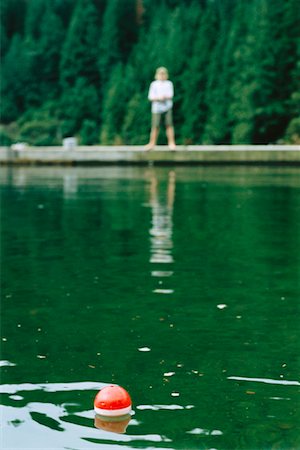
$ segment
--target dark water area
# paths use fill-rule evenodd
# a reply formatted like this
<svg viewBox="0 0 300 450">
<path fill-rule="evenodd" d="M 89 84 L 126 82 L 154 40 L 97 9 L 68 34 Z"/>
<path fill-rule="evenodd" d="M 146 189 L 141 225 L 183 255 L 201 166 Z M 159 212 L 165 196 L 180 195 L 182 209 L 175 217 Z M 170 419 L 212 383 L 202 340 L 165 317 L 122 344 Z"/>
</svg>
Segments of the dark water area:
<svg viewBox="0 0 300 450">
<path fill-rule="evenodd" d="M 219 167 L 135 167 L 67 168 L 1 168 L 1 372 L 2 448 L 19 449 L 113 449 L 300 450 L 300 445 L 300 319 L 300 168 Z M 105 431 L 94 427 L 93 401 L 98 389 L 111 382 L 123 386 L 132 396 L 134 414 L 124 435 Z"/>
</svg>

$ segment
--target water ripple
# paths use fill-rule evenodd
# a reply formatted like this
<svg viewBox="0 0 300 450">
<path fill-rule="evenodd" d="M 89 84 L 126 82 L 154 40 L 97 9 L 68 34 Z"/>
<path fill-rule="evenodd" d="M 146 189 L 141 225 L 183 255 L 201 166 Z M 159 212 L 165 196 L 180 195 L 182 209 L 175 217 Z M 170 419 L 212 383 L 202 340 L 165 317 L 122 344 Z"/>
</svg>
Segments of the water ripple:
<svg viewBox="0 0 300 450">
<path fill-rule="evenodd" d="M 277 380 L 265 378 L 253 378 L 245 377 L 231 376 L 226 378 L 228 379 L 240 381 L 246 381 L 259 382 L 268 384 L 281 385 L 291 385 L 300 386 L 300 382 L 296 381 L 282 380 Z"/>
<path fill-rule="evenodd" d="M 21 391 L 29 391 L 42 390 L 46 392 L 51 392 L 74 391 L 99 390 L 108 384 L 104 383 L 88 382 L 85 382 L 61 383 L 49 383 L 33 384 L 29 383 L 17 384 L 4 384 L 0 386 L 0 393 L 15 394 Z"/>
</svg>

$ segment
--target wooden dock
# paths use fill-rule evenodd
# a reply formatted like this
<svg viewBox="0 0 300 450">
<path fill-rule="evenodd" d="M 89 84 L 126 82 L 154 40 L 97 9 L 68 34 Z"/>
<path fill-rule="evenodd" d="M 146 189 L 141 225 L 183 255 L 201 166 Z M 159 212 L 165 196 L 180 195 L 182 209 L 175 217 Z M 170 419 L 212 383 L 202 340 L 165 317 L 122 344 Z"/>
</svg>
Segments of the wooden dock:
<svg viewBox="0 0 300 450">
<path fill-rule="evenodd" d="M 85 165 L 126 164 L 130 165 L 165 164 L 182 164 L 209 165 L 222 164 L 226 165 L 235 164 L 268 164 L 291 165 L 300 165 L 300 145 L 217 145 L 177 146 L 176 150 L 169 150 L 167 146 L 156 146 L 152 151 L 147 151 L 141 146 L 78 146 L 73 148 L 55 147 L 34 147 L 17 145 L 10 147 L 0 147 L 0 165 Z"/>
</svg>

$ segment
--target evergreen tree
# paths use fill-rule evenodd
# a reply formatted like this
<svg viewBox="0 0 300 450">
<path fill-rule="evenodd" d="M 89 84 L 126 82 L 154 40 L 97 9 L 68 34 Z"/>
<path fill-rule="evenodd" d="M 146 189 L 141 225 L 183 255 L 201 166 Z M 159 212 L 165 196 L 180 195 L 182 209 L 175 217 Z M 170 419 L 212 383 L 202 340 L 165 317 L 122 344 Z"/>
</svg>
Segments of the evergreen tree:
<svg viewBox="0 0 300 450">
<path fill-rule="evenodd" d="M 134 49 L 130 62 L 136 69 L 136 78 L 139 83 L 148 86 L 153 79 L 153 76 L 156 68 L 160 66 L 166 66 L 166 60 L 168 51 L 166 44 L 168 33 L 169 11 L 163 2 L 154 12 L 150 23 L 146 22 L 149 20 L 147 14 L 145 14 L 145 22 L 140 31 L 139 40 Z"/>
<path fill-rule="evenodd" d="M 146 81 L 138 78 L 135 66 L 127 64 L 124 79 L 124 86 L 127 92 L 126 105 L 122 125 L 122 138 L 124 143 L 132 145 L 140 145 L 147 142 L 149 136 L 150 126 L 150 103 L 147 98 L 149 86 L 144 82 Z"/>
<path fill-rule="evenodd" d="M 259 56 L 256 47 L 260 47 L 261 43 L 259 42 L 264 33 L 264 21 L 263 11 L 255 10 L 255 18 L 249 26 L 250 9 L 243 7 L 239 12 L 239 40 L 234 47 L 233 52 L 233 67 L 230 90 L 228 110 L 231 127 L 231 144 L 248 144 L 252 142 L 255 124 L 255 116 L 256 112 L 254 102 L 255 94 L 258 88 L 258 81 L 260 77 L 261 70 Z"/>
<path fill-rule="evenodd" d="M 25 19 L 25 34 L 27 38 L 33 40 L 37 40 L 40 36 L 40 26 L 42 18 L 44 14 L 45 6 L 45 0 L 31 0 L 28 4 Z"/>
<path fill-rule="evenodd" d="M 25 110 L 25 91 L 29 76 L 28 64 L 28 60 L 24 51 L 23 42 L 21 36 L 16 33 L 12 39 L 12 40 L 8 51 L 3 60 L 1 75 L 1 98 L 2 102 L 1 109 L 1 119 L 3 123 L 8 123 L 16 120 Z"/>
<path fill-rule="evenodd" d="M 120 63 L 115 68 L 111 76 L 109 84 L 107 86 L 107 91 L 104 98 L 102 114 L 102 127 L 100 140 L 102 144 L 119 144 L 123 143 L 121 132 L 123 122 L 125 113 L 126 101 L 127 92 L 126 92 L 124 80 L 124 66 Z"/>
<path fill-rule="evenodd" d="M 64 29 L 67 30 L 71 21 L 74 9 L 75 8 L 78 1 L 79 0 L 52 0 L 51 2 L 53 10 L 57 16 L 61 19 Z"/>
<path fill-rule="evenodd" d="M 186 117 L 182 107 L 183 102 L 185 98 L 185 90 L 192 80 L 197 76 L 194 72 L 188 73 L 186 69 L 194 55 L 193 50 L 195 38 L 197 34 L 202 11 L 197 2 L 193 2 L 190 6 L 178 6 L 165 17 L 167 32 L 164 49 L 165 53 L 165 61 L 164 65 L 169 69 L 170 76 L 174 84 L 174 122 L 177 135 L 177 142 L 181 141 L 181 126 Z M 201 58 L 202 50 L 198 53 L 197 57 Z"/>
<path fill-rule="evenodd" d="M 26 82 L 23 86 L 24 92 L 25 106 L 26 110 L 38 107 L 43 103 L 42 86 L 42 77 L 40 74 L 43 65 L 42 54 L 39 48 L 39 41 L 41 37 L 41 26 L 46 4 L 44 0 L 34 0 L 28 4 L 25 22 L 25 31 L 23 45 L 23 50 L 26 61 Z"/>
<path fill-rule="evenodd" d="M 149 138 L 150 126 L 150 109 L 149 105 L 147 101 L 147 92 L 139 91 L 132 96 L 127 104 L 126 111 L 123 122 L 122 131 L 122 139 L 125 144 L 134 145 L 140 145 L 147 142 Z"/>
<path fill-rule="evenodd" d="M 1 38 L 0 42 L 1 48 L 1 52 L 2 58 L 8 50 L 11 40 L 16 34 L 23 35 L 24 31 L 24 17 L 26 17 L 26 0 L 1 0 L 0 5 L 0 26 Z"/>
<path fill-rule="evenodd" d="M 134 49 L 130 58 L 125 75 L 124 85 L 127 86 L 128 92 L 126 108 L 124 114 L 124 118 L 122 130 L 122 136 L 126 143 L 131 144 L 140 144 L 147 141 L 149 136 L 151 115 L 150 110 L 150 103 L 148 100 L 148 92 L 149 86 L 153 78 L 155 70 L 158 66 L 166 66 L 167 45 L 164 45 L 167 39 L 168 11 L 164 5 L 160 5 L 151 19 L 151 24 L 148 20 L 147 13 L 143 19 L 139 35 L 139 40 Z M 162 26 L 162 15 L 165 19 L 165 27 Z M 145 13 L 149 10 L 146 8 Z"/>
<path fill-rule="evenodd" d="M 97 23 L 97 11 L 93 3 L 89 0 L 78 0 L 78 3 L 74 11 L 62 50 L 60 69 L 61 84 L 63 89 L 67 89 L 75 85 L 76 81 L 79 77 L 84 78 L 96 87 L 99 88 L 99 74 L 97 65 L 98 51 L 98 37 L 99 31 Z"/>
<path fill-rule="evenodd" d="M 103 91 L 104 91 L 106 83 L 108 82 L 113 69 L 120 62 L 125 63 L 128 59 L 131 50 L 137 39 L 138 29 L 138 24 L 136 14 L 136 0 L 109 0 L 103 18 L 103 25 L 100 37 L 99 68 L 101 75 Z"/>
<path fill-rule="evenodd" d="M 92 2 L 88 0 L 78 0 L 78 3 L 74 11 L 62 50 L 60 69 L 60 77 L 63 94 L 61 102 L 62 136 L 70 136 L 80 132 L 84 121 L 91 121 L 99 124 L 100 111 L 99 113 L 99 73 L 97 65 L 98 49 L 98 25 L 97 10 Z"/>
<path fill-rule="evenodd" d="M 38 43 L 38 49 L 40 56 L 39 60 L 40 62 L 39 73 L 40 85 L 40 89 L 43 101 L 47 98 L 57 98 L 59 94 L 59 68 L 61 53 L 61 42 L 63 42 L 65 35 L 63 28 L 62 21 L 52 8 L 52 3 L 48 0 L 40 26 L 40 37 Z"/>
<path fill-rule="evenodd" d="M 187 61 L 187 65 L 182 78 L 184 87 L 183 96 L 182 109 L 184 121 L 182 119 L 181 134 L 184 142 L 191 144 L 201 142 L 203 132 L 206 121 L 208 107 L 206 103 L 205 93 L 207 88 L 208 70 L 211 53 L 215 45 L 216 37 L 215 31 L 217 26 L 215 9 L 208 8 L 202 12 L 198 30 L 196 34 L 191 58 Z"/>
<path fill-rule="evenodd" d="M 287 43 L 288 46 L 286 51 L 290 67 L 287 71 L 287 77 L 291 80 L 287 83 L 290 89 L 290 95 L 287 100 L 288 110 L 288 118 L 289 122 L 285 134 L 285 141 L 295 144 L 300 144 L 300 32 L 299 27 L 295 26 L 295 23 L 300 23 L 300 12 L 298 6 L 298 2 L 295 0 L 289 0 L 287 8 L 286 6 L 285 15 L 286 21 L 290 28 L 289 40 Z"/>
<path fill-rule="evenodd" d="M 283 133 L 290 119 L 291 115 L 289 99 L 295 86 L 296 78 L 293 77 L 295 69 L 297 65 L 297 54 L 300 37 L 300 18 L 299 3 L 294 1 L 282 2 L 279 0 L 273 0 L 272 5 L 265 1 L 264 6 L 267 16 L 267 23 L 264 37 L 265 37 L 260 54 L 262 63 L 262 76 L 259 82 L 259 91 L 255 100 L 257 109 L 255 129 L 256 131 L 255 142 L 276 142 Z"/>
<path fill-rule="evenodd" d="M 239 38 L 239 31 L 240 27 L 238 21 L 227 16 L 227 11 L 218 3 L 211 6 L 216 9 L 218 24 L 216 27 L 217 38 L 214 47 L 211 52 L 211 56 L 207 71 L 207 82 L 204 101 L 207 106 L 207 118 L 204 129 L 202 139 L 204 143 L 213 144 L 230 143 L 230 128 L 228 112 L 229 93 L 231 84 L 232 68 L 233 50 Z"/>
<path fill-rule="evenodd" d="M 160 38 L 162 38 L 161 32 L 164 32 L 163 42 L 167 37 L 167 26 L 163 26 L 162 16 L 166 24 L 167 10 L 163 5 L 159 11 L 163 10 L 165 14 L 156 13 L 156 16 L 152 19 L 150 30 L 144 25 L 141 30 L 139 43 L 136 46 L 126 67 L 120 64 L 116 66 L 112 73 L 105 91 L 103 107 L 103 125 L 101 133 L 101 142 L 106 144 L 111 143 L 120 143 L 124 142 L 137 144 L 146 140 L 140 136 L 148 136 L 149 132 L 150 114 L 150 105 L 147 98 L 149 85 L 153 78 L 155 68 L 159 65 L 165 65 L 167 52 L 166 47 L 162 45 Z M 144 128 L 139 128 L 142 123 Z M 139 115 L 143 113 L 143 119 Z"/>
<path fill-rule="evenodd" d="M 86 119 L 84 119 L 79 133 L 80 139 L 80 144 L 83 145 L 94 145 L 98 143 L 99 139 L 99 127 L 98 123 L 94 120 Z"/>
<path fill-rule="evenodd" d="M 77 135 L 80 131 L 84 124 L 84 121 L 91 121 L 97 124 L 99 123 L 100 110 L 99 109 L 98 93 L 95 87 L 89 83 L 87 79 L 83 77 L 79 77 L 76 81 L 74 86 L 67 89 L 64 93 L 60 103 L 60 113 L 59 118 L 61 122 L 61 133 L 63 137 Z"/>
<path fill-rule="evenodd" d="M 40 76 L 40 72 L 42 65 L 42 56 L 39 50 L 38 42 L 30 36 L 28 37 L 26 36 L 23 43 L 23 49 L 26 60 L 26 69 L 25 74 L 27 75 L 26 82 L 23 86 L 24 91 L 25 105 L 26 110 L 31 108 L 35 108 L 40 106 L 44 100 L 42 94 L 42 80 Z"/>
<path fill-rule="evenodd" d="M 39 82 L 40 80 L 38 75 L 40 67 L 39 53 L 35 39 L 39 34 L 39 22 L 43 9 L 43 0 L 36 0 L 28 4 L 25 17 L 24 30 L 24 38 L 17 34 L 15 34 L 11 41 L 7 54 L 3 61 L 2 76 L 2 84 L 1 89 L 3 101 L 2 112 L 2 118 L 3 122 L 17 119 L 26 109 L 40 105 L 41 101 Z M 19 5 L 22 9 L 22 2 L 13 5 L 18 9 Z"/>
</svg>

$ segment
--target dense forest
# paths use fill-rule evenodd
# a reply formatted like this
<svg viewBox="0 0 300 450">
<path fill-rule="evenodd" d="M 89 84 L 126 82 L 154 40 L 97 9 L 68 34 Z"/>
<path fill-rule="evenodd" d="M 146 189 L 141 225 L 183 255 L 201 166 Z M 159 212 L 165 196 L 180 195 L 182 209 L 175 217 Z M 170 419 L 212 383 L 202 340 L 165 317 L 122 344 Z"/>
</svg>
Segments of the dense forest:
<svg viewBox="0 0 300 450">
<path fill-rule="evenodd" d="M 300 143 L 300 13 L 299 0 L 47 0 L 1 0 L 1 48 L 2 60 L 1 101 L 1 126 L 0 130 L 2 145 L 23 141 L 36 145 L 60 145 L 64 137 L 77 136 L 81 145 L 106 144 L 118 145 L 122 144 L 143 145 L 148 139 L 150 124 L 150 105 L 147 99 L 148 88 L 157 66 L 167 66 L 175 88 L 174 117 L 177 142 L 181 144 Z M 160 134 L 160 143 L 165 143 L 164 133 Z"/>
</svg>

